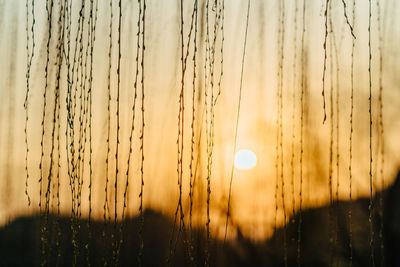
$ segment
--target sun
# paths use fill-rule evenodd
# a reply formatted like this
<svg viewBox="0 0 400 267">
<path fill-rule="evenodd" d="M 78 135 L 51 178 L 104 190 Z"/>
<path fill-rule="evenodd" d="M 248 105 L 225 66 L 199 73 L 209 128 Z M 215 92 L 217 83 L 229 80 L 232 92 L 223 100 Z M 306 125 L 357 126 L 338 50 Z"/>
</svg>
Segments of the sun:
<svg viewBox="0 0 400 267">
<path fill-rule="evenodd" d="M 237 169 L 242 169 L 246 170 L 251 169 L 255 166 L 257 162 L 257 158 L 255 154 L 250 150 L 246 149 L 242 149 L 244 150 L 239 150 L 235 155 L 234 164 Z"/>
</svg>

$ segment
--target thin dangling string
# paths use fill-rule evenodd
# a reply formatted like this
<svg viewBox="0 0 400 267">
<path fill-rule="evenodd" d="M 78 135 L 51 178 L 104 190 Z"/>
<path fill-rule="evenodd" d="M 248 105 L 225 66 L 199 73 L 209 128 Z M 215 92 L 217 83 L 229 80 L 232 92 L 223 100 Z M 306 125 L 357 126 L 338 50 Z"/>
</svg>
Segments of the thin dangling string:
<svg viewBox="0 0 400 267">
<path fill-rule="evenodd" d="M 241 101 L 242 93 L 243 81 L 244 65 L 246 52 L 247 40 L 248 32 L 248 28 L 250 13 L 251 0 L 249 0 L 248 3 L 247 8 L 246 23 L 244 40 L 242 57 L 240 81 L 239 90 L 238 107 L 236 119 L 235 133 L 234 144 L 234 148 L 233 155 L 235 155 L 236 151 L 237 142 L 237 138 L 239 122 L 240 113 Z M 234 174 L 234 163 L 232 163 L 232 164 L 229 187 L 228 200 L 227 213 L 225 227 L 224 242 L 226 242 L 228 225 L 230 212 L 230 201 L 231 197 L 232 185 Z"/>
</svg>

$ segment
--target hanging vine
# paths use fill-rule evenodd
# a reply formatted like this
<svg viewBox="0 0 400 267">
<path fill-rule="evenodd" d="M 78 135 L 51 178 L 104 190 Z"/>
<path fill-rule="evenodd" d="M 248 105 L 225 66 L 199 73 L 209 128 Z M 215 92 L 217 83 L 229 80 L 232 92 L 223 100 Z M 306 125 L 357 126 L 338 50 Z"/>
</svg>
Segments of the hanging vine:
<svg viewBox="0 0 400 267">
<path fill-rule="evenodd" d="M 116 267 L 118 263 L 118 254 L 117 248 L 119 241 L 119 236 L 117 232 L 118 208 L 118 182 L 119 164 L 118 153 L 119 155 L 120 133 L 120 94 L 121 72 L 121 30 L 122 26 L 121 22 L 122 16 L 122 0 L 119 0 L 118 5 L 119 9 L 118 22 L 118 38 L 117 44 L 118 48 L 117 71 L 117 85 L 116 108 L 116 119 L 117 123 L 116 128 L 116 141 L 115 164 L 115 171 L 114 194 L 114 234 L 113 253 L 113 257 Z"/>
<path fill-rule="evenodd" d="M 106 139 L 107 147 L 105 163 L 105 190 L 104 188 L 105 196 L 103 208 L 103 214 L 104 226 L 102 234 L 106 245 L 107 243 L 107 233 L 106 235 L 107 222 L 111 221 L 110 205 L 108 200 L 109 188 L 108 190 L 109 178 L 109 169 L 110 153 L 111 149 L 110 144 L 111 122 L 111 80 L 112 58 L 112 46 L 113 36 L 112 32 L 113 26 L 113 6 L 112 4 L 113 0 L 110 0 L 109 5 L 110 12 L 109 23 L 109 32 L 108 36 L 109 38 L 108 57 L 107 80 L 107 124 Z M 103 256 L 103 262 L 105 266 L 108 265 L 107 258 Z"/>
<path fill-rule="evenodd" d="M 38 0 L 25 0 L 25 72 L 23 101 L 24 111 L 24 174 L 22 185 L 28 205 L 38 200 L 39 226 L 39 261 L 42 266 L 64 264 L 63 243 L 66 235 L 71 241 L 71 265 L 120 265 L 125 263 L 125 245 L 130 246 L 128 218 L 131 212 L 130 204 L 137 203 L 137 242 L 135 258 L 138 266 L 147 265 L 144 244 L 147 237 L 144 209 L 145 143 L 153 147 L 153 141 L 145 139 L 145 122 L 153 117 L 145 114 L 145 101 L 154 94 L 146 91 L 168 76 L 169 72 L 151 75 L 152 71 L 145 73 L 145 67 L 159 64 L 157 52 L 166 49 L 152 40 L 154 31 L 156 40 L 163 37 L 157 33 L 158 24 L 146 20 L 147 1 L 139 0 L 133 4 L 121 0 L 98 4 L 98 0 L 46 0 L 43 4 L 45 17 L 40 20 L 43 35 L 41 55 L 38 59 L 39 76 L 35 77 Z M 355 258 L 354 219 L 359 219 L 354 209 L 354 177 L 358 168 L 353 159 L 356 151 L 353 146 L 357 122 L 355 118 L 356 32 L 356 3 L 323 1 L 320 16 L 324 19 L 321 56 L 322 69 L 323 125 L 329 116 L 329 132 L 329 166 L 311 164 L 322 150 L 305 152 L 306 147 L 319 146 L 321 139 L 311 140 L 312 117 L 309 113 L 314 107 L 309 81 L 315 77 L 309 73 L 309 61 L 319 57 L 307 54 L 306 23 L 314 20 L 306 14 L 306 0 L 302 4 L 296 1 L 290 8 L 288 2 L 280 1 L 273 7 L 277 9 L 275 56 L 276 76 L 271 77 L 276 86 L 276 116 L 271 123 L 276 125 L 275 148 L 275 176 L 273 213 L 266 218 L 251 217 L 252 222 L 264 218 L 274 230 L 275 245 L 281 247 L 284 267 L 293 264 L 295 252 L 297 267 L 306 260 L 303 246 L 305 241 L 304 206 L 320 195 L 312 193 L 313 175 L 328 171 L 322 187 L 329 190 L 329 206 L 328 245 L 330 266 L 340 264 L 339 254 L 345 251 L 351 267 Z M 175 209 L 172 233 L 166 253 L 167 265 L 173 265 L 183 257 L 184 264 L 214 266 L 219 242 L 221 222 L 217 200 L 227 197 L 223 250 L 227 249 L 228 226 L 233 224 L 233 179 L 236 174 L 235 165 L 230 166 L 228 195 L 221 193 L 213 184 L 219 181 L 216 172 L 223 173 L 224 148 L 217 130 L 221 126 L 218 102 L 232 100 L 225 90 L 224 62 L 236 62 L 233 57 L 224 59 L 225 0 L 186 1 L 180 0 L 176 12 L 179 22 L 175 25 L 179 32 L 179 77 L 176 151 L 176 169 L 177 181 Z M 372 26 L 372 0 L 368 0 L 368 67 L 362 75 L 368 72 L 369 158 L 369 200 L 368 208 L 369 243 L 370 265 L 375 267 L 375 257 L 380 256 L 380 266 L 385 264 L 384 195 L 383 191 L 388 167 L 383 104 L 384 92 L 385 18 L 390 17 L 388 4 L 381 10 L 381 0 L 376 1 L 376 29 Z M 241 64 L 233 148 L 233 156 L 237 153 L 239 125 L 245 84 L 244 77 L 251 4 L 248 0 L 246 9 L 238 9 L 246 17 Z M 372 61 L 374 33 L 377 41 L 377 101 L 374 107 Z M 132 27 L 136 35 L 132 49 L 125 50 L 125 30 Z M 95 49 L 96 29 L 105 27 L 104 47 Z M 351 59 L 341 59 L 342 42 L 351 39 Z M 125 76 L 122 72 L 125 67 L 134 72 L 129 92 L 124 91 Z M 349 85 L 349 114 L 339 108 L 345 97 L 344 85 Z M 342 241 L 342 207 L 348 207 L 345 216 L 348 232 Z M 95 239 L 98 230 L 101 234 L 101 259 L 95 259 L 98 243 Z M 348 156 L 339 147 L 347 145 L 339 134 L 349 133 Z M 134 6 L 134 21 L 125 16 L 124 6 Z M 131 201 L 132 183 L 138 177 L 137 199 Z M 343 186 L 347 183 L 340 175 L 344 176 L 343 163 L 348 167 L 349 191 Z M 156 197 L 151 196 L 145 207 L 159 208 Z M 156 55 L 145 55 L 145 42 L 150 42 Z M 245 238 L 260 234 L 246 228 L 243 233 Z M 98 86 L 97 73 L 104 73 L 104 85 Z M 135 62 L 125 63 L 124 53 L 129 57 L 136 53 Z M 270 128 L 270 113 L 260 118 Z M 152 167 L 153 160 L 148 167 L 161 173 L 165 165 Z M 38 176 L 35 187 L 30 188 L 33 175 Z M 97 24 L 99 14 L 106 14 L 106 19 Z M 343 65 L 351 60 L 350 73 Z M 344 76 L 349 74 L 351 80 L 345 83 Z M 40 87 L 38 99 L 34 85 Z M 94 221 L 102 218 L 101 227 Z M 162 60 L 170 60 L 170 55 L 163 56 Z M 104 132 L 95 132 L 101 125 Z M 33 151 L 40 151 L 36 160 Z M 69 216 L 66 224 L 62 214 Z M 104 57 L 96 59 L 98 51 Z M 325 138 L 317 132 L 314 137 Z M 96 101 L 105 106 L 103 111 Z M 8 121 L 15 115 L 10 112 Z M 293 224 L 297 229 L 291 232 Z"/>
<path fill-rule="evenodd" d="M 354 56 L 355 44 L 355 40 L 353 37 L 352 41 L 351 58 L 351 84 L 350 107 L 350 131 L 349 136 L 350 134 L 349 141 L 349 198 L 350 206 L 348 214 L 349 226 L 349 251 L 350 257 L 349 255 L 350 267 L 354 266 L 353 265 L 353 227 L 352 214 L 353 210 L 352 189 L 352 168 L 353 146 L 353 122 L 354 100 Z M 356 20 L 355 13 L 356 2 L 357 1 L 353 0 L 352 17 L 352 23 L 355 27 L 355 18 Z"/>
<path fill-rule="evenodd" d="M 233 155 L 236 155 L 237 139 L 239 122 L 240 112 L 242 94 L 243 82 L 244 65 L 246 52 L 247 41 L 250 12 L 251 0 L 249 0 L 247 6 L 246 24 L 245 28 L 245 32 L 242 57 L 241 66 L 241 71 L 239 89 L 238 107 L 236 119 L 235 134 Z M 230 212 L 230 201 L 231 197 L 232 185 L 234 174 L 234 163 L 232 163 L 232 164 L 229 187 L 228 199 L 227 214 L 225 226 L 225 232 L 224 239 L 226 242 L 227 235 L 227 231 Z"/>
<path fill-rule="evenodd" d="M 328 33 L 328 14 L 329 4 L 329 0 L 326 0 L 325 13 L 324 11 L 325 21 L 325 31 L 323 49 L 324 47 L 324 62 L 322 82 L 322 87 L 323 105 L 323 109 L 324 113 L 323 118 L 323 124 L 326 120 L 326 113 L 325 94 L 325 83 L 326 73 L 327 53 L 327 46 L 326 48 Z"/>
<path fill-rule="evenodd" d="M 369 211 L 370 237 L 370 263 L 373 267 L 375 266 L 374 251 L 374 240 L 373 217 L 373 209 L 372 211 L 374 205 L 373 200 L 373 185 L 372 164 L 373 160 L 372 147 L 372 123 L 373 125 L 372 116 L 372 76 L 371 71 L 372 59 L 371 36 L 371 28 L 372 6 L 372 0 L 369 0 L 369 6 L 368 13 L 369 11 L 368 20 L 368 49 L 369 53 L 368 62 L 368 68 L 369 90 L 369 96 L 368 100 L 369 106 L 369 177 L 370 197 L 368 209 Z"/>
<path fill-rule="evenodd" d="M 333 62 L 333 42 L 334 34 L 332 26 L 331 13 L 332 9 L 331 8 L 332 2 L 330 2 L 327 16 L 329 17 L 330 27 L 329 43 L 329 47 L 330 79 L 330 92 L 329 97 L 330 113 L 329 111 L 330 119 L 330 132 L 329 136 L 330 140 L 329 145 L 329 160 L 328 179 L 329 201 L 329 236 L 328 234 L 329 245 L 330 265 L 328 266 L 333 266 L 335 258 L 334 259 L 335 241 L 335 227 L 334 229 L 335 221 L 333 210 L 334 199 L 333 192 L 333 159 L 334 153 L 333 149 L 334 141 L 334 104 L 333 100 L 334 88 Z"/>
<path fill-rule="evenodd" d="M 127 208 L 127 195 L 129 184 L 129 178 L 131 161 L 131 157 L 133 152 L 132 143 L 133 139 L 133 135 L 135 128 L 136 106 L 138 86 L 139 70 L 140 70 L 139 65 L 139 58 L 141 49 L 140 42 L 140 33 L 141 27 L 142 13 L 141 0 L 138 0 L 138 9 L 137 32 L 136 34 L 137 38 L 136 53 L 136 57 L 135 61 L 136 63 L 136 67 L 134 82 L 133 86 L 134 88 L 133 94 L 132 115 L 131 128 L 129 138 L 129 149 L 127 163 L 126 177 L 126 181 L 123 195 L 124 199 L 122 211 L 121 222 L 119 233 L 120 237 L 120 241 L 118 245 L 117 251 L 117 255 L 121 254 L 120 253 L 121 246 L 123 242 L 123 227 L 125 219 L 125 212 Z"/>
<path fill-rule="evenodd" d="M 194 246 L 193 245 L 192 221 L 193 205 L 194 183 L 195 177 L 193 171 L 194 152 L 195 138 L 195 115 L 196 111 L 195 106 L 196 84 L 196 80 L 197 76 L 196 74 L 197 66 L 197 42 L 198 20 L 198 1 L 196 0 L 194 2 L 194 8 L 192 16 L 192 19 L 194 19 L 194 27 L 193 56 L 192 61 L 193 59 L 193 65 L 192 88 L 192 109 L 191 132 L 191 149 L 190 153 L 189 174 L 189 200 L 190 204 L 189 209 L 189 223 L 190 245 L 189 252 L 193 255 Z M 194 256 L 190 257 L 191 263 L 193 266 Z"/>
<path fill-rule="evenodd" d="M 381 11 L 380 0 L 376 1 L 377 15 L 377 21 L 379 41 L 378 45 L 379 55 L 379 79 L 378 84 L 379 88 L 378 99 L 378 121 L 379 125 L 378 126 L 379 130 L 378 135 L 378 141 L 380 145 L 380 150 L 378 151 L 380 158 L 380 165 L 379 172 L 381 183 L 381 190 L 384 190 L 385 186 L 384 168 L 385 166 L 385 149 L 384 134 L 383 111 L 383 94 L 384 90 L 383 83 L 383 38 L 382 24 Z M 380 207 L 379 211 L 380 223 L 379 234 L 381 254 L 381 266 L 385 266 L 385 256 L 384 227 L 384 218 L 383 220 L 384 212 L 384 208 L 383 193 L 379 193 L 379 205 Z"/>
<path fill-rule="evenodd" d="M 290 164 L 291 168 L 291 178 L 292 200 L 292 216 L 294 221 L 296 205 L 295 200 L 295 187 L 294 183 L 295 171 L 294 165 L 295 151 L 294 147 L 296 138 L 295 132 L 295 128 L 296 124 L 295 125 L 296 102 L 296 98 L 297 76 L 297 42 L 298 20 L 298 3 L 296 0 L 294 8 L 294 37 L 293 42 L 294 46 L 293 67 L 293 78 L 292 101 L 292 113 L 291 117 L 292 123 L 292 131 L 291 154 Z"/>
<path fill-rule="evenodd" d="M 47 93 L 49 85 L 49 72 L 50 50 L 50 45 L 52 29 L 53 0 L 49 2 L 46 2 L 46 6 L 48 29 L 48 35 L 46 49 L 46 54 L 45 77 L 45 84 L 43 96 L 43 101 L 42 120 L 41 124 L 42 130 L 40 146 L 41 144 L 41 153 L 39 167 L 40 175 L 39 182 L 40 186 L 39 193 L 39 209 L 41 224 L 41 265 L 44 266 L 47 264 L 46 254 L 48 242 L 47 230 L 48 226 L 47 224 L 48 220 L 47 203 L 48 194 L 46 191 L 45 198 L 45 206 L 44 211 L 42 205 L 42 193 L 44 186 L 44 167 L 45 147 L 44 143 L 45 131 L 45 121 L 46 115 L 47 97 Z"/>
<path fill-rule="evenodd" d="M 142 122 L 140 139 L 141 143 L 140 147 L 141 155 L 141 160 L 140 171 L 141 173 L 140 192 L 139 196 L 140 202 L 139 210 L 140 214 L 139 239 L 139 246 L 138 261 L 140 267 L 142 262 L 144 243 L 142 234 L 144 225 L 143 202 L 144 177 L 144 140 L 145 118 L 144 114 L 145 110 L 144 106 L 145 90 L 144 78 L 145 76 L 144 60 L 145 50 L 145 27 L 146 15 L 145 17 L 146 11 L 146 0 L 143 0 L 142 30 L 142 40 L 141 71 L 142 69 L 141 78 L 141 116 Z"/>
<path fill-rule="evenodd" d="M 306 0 L 303 0 L 302 17 L 302 22 L 301 45 L 301 82 L 300 91 L 301 89 L 300 96 L 300 148 L 299 163 L 300 167 L 299 176 L 299 214 L 297 232 L 297 266 L 300 267 L 301 265 L 301 242 L 302 218 L 303 184 L 303 138 L 304 116 L 304 99 L 305 79 L 306 75 L 305 70 L 305 38 L 305 31 L 306 29 L 305 24 L 306 18 L 305 20 L 306 8 Z"/>
<path fill-rule="evenodd" d="M 287 267 L 288 264 L 287 238 L 286 220 L 287 221 L 286 215 L 285 192 L 284 165 L 284 157 L 283 140 L 284 136 L 283 129 L 283 107 L 284 109 L 283 100 L 284 76 L 283 68 L 284 64 L 284 58 L 285 36 L 285 1 L 281 1 L 280 25 L 280 32 L 281 36 L 278 38 L 281 38 L 280 44 L 280 48 L 279 75 L 278 89 L 279 93 L 279 131 L 280 137 L 279 141 L 280 151 L 280 164 L 281 196 L 282 200 L 283 220 L 283 254 L 284 266 Z"/>
<path fill-rule="evenodd" d="M 26 92 L 24 104 L 25 114 L 25 118 L 24 133 L 26 150 L 25 151 L 25 170 L 26 174 L 25 187 L 25 193 L 28 202 L 28 206 L 32 205 L 31 204 L 31 200 L 30 196 L 28 192 L 29 172 L 28 166 L 29 166 L 28 158 L 29 156 L 28 131 L 29 111 L 29 102 L 30 82 L 31 68 L 34 56 L 35 46 L 35 33 L 34 29 L 35 23 L 35 9 L 34 0 L 31 1 L 31 18 L 32 22 L 29 24 L 29 0 L 26 0 L 26 49 L 27 53 L 26 86 Z M 30 34 L 29 31 L 29 27 L 30 25 Z"/>
</svg>

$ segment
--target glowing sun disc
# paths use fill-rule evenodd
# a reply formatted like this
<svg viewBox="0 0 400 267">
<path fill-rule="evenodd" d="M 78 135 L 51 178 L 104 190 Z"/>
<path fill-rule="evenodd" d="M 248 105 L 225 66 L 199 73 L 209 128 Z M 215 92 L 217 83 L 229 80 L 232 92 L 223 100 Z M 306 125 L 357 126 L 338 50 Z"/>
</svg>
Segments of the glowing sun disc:
<svg viewBox="0 0 400 267">
<path fill-rule="evenodd" d="M 238 151 L 235 155 L 234 164 L 237 169 L 242 169 L 246 170 L 247 169 L 251 169 L 255 166 L 257 162 L 257 158 L 256 155 L 250 150 L 245 149 Z"/>
</svg>

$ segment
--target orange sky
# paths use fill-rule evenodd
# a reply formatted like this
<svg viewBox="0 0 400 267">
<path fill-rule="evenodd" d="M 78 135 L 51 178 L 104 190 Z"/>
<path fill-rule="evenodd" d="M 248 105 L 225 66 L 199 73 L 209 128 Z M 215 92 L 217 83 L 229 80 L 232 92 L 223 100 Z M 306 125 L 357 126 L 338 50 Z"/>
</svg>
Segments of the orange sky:
<svg viewBox="0 0 400 267">
<path fill-rule="evenodd" d="M 257 156 L 257 165 L 252 170 L 235 170 L 232 193 L 232 219 L 247 235 L 255 238 L 271 234 L 274 217 L 276 123 L 277 109 L 276 97 L 278 60 L 277 32 L 278 6 L 272 1 L 253 1 L 250 11 L 249 28 L 243 80 L 243 90 L 237 142 L 237 149 L 251 149 Z M 37 211 L 41 129 L 40 124 L 43 104 L 44 72 L 47 40 L 44 3 L 37 2 L 36 49 L 32 71 L 28 129 L 30 146 L 29 161 L 30 180 L 29 189 L 34 205 L 28 208 L 24 190 L 25 179 L 24 160 L 25 152 L 24 131 L 25 113 L 23 107 L 26 86 L 25 75 L 26 68 L 25 5 L 20 1 L 5 3 L 0 29 L 1 39 L 0 85 L 1 90 L 0 135 L 2 167 L 0 189 L 9 192 L 3 197 L 0 218 L 4 222 L 18 215 Z M 145 176 L 144 199 L 145 207 L 151 207 L 172 215 L 176 207 L 178 192 L 176 167 L 177 163 L 178 105 L 181 74 L 180 56 L 179 13 L 175 1 L 163 1 L 157 4 L 149 2 L 147 12 L 145 66 Z M 211 217 L 213 233 L 222 233 L 227 203 L 229 181 L 233 160 L 233 149 L 246 15 L 246 1 L 226 1 L 224 28 L 224 70 L 221 92 L 215 111 L 215 137 L 211 189 Z M 307 6 L 305 39 L 307 55 L 307 111 L 304 144 L 304 205 L 308 207 L 326 204 L 328 200 L 328 180 L 330 121 L 322 124 L 323 113 L 321 91 L 322 85 L 324 21 L 322 2 L 309 2 Z M 392 181 L 400 163 L 398 137 L 400 125 L 397 117 L 400 97 L 398 76 L 399 66 L 397 61 L 399 37 L 398 17 L 394 16 L 400 7 L 395 1 L 382 1 L 384 38 L 383 47 L 383 65 L 385 145 L 385 178 L 387 185 Z M 367 3 L 357 2 L 356 16 L 354 136 L 353 168 L 354 172 L 354 197 L 369 195 L 368 112 L 368 60 Z M 107 103 L 108 25 L 109 7 L 100 1 L 94 54 L 93 111 L 94 216 L 102 217 L 104 197 L 106 143 Z M 296 89 L 294 138 L 295 198 L 298 203 L 299 143 L 300 116 L 299 97 L 300 83 L 293 80 L 294 75 L 301 76 L 300 62 L 301 12 L 299 7 L 297 30 L 297 68 L 293 70 L 294 56 L 294 1 L 286 1 L 285 35 L 283 73 L 283 137 L 286 208 L 292 210 L 291 180 L 292 105 L 292 89 Z M 333 62 L 333 74 L 339 65 L 340 92 L 339 109 L 340 198 L 347 199 L 349 187 L 348 179 L 350 95 L 350 69 L 351 37 L 343 16 L 343 8 L 340 1 L 335 1 L 332 10 L 333 28 L 337 42 L 339 63 Z M 133 81 L 135 67 L 137 3 L 125 2 L 123 10 L 122 29 L 120 145 L 120 193 L 124 186 L 133 93 Z M 198 77 L 201 93 L 197 96 L 195 134 L 195 163 L 199 155 L 195 194 L 195 220 L 202 225 L 205 221 L 206 171 L 206 148 L 204 111 L 204 35 L 198 49 Z M 185 91 L 185 119 L 183 175 L 184 182 L 185 208 L 188 204 L 191 114 L 191 81 L 194 68 L 189 63 Z M 129 214 L 136 214 L 138 209 L 139 171 L 139 131 L 135 130 L 128 207 Z M 376 9 L 374 4 L 372 21 L 373 83 L 373 119 L 378 119 L 379 48 Z M 117 43 L 115 38 L 113 52 L 111 118 L 111 156 L 115 153 Z M 61 163 L 61 181 L 62 211 L 68 215 L 71 195 L 65 164 Z M 185 41 L 187 37 L 192 5 L 184 6 Z M 65 106 L 61 111 L 61 147 L 65 148 Z M 45 152 L 48 158 L 51 122 L 46 118 Z M 330 59 L 328 50 L 327 89 L 327 107 L 329 112 Z M 220 39 L 217 39 L 216 70 L 220 70 Z M 61 105 L 65 104 L 65 71 L 62 80 Z M 84 182 L 83 199 L 88 197 L 88 184 Z M 65 163 L 66 155 L 63 149 L 60 159 Z M 110 170 L 115 169 L 115 161 L 112 156 Z M 282 218 L 283 212 L 279 209 L 278 218 Z M 351 18 L 351 3 L 347 12 Z M 334 160 L 334 180 L 337 172 Z M 83 202 L 83 209 L 87 210 L 87 203 Z M 113 31 L 117 32 L 115 18 Z M 203 135 L 198 146 L 200 131 Z M 333 87 L 337 88 L 335 75 Z M 374 138 L 374 154 L 377 146 Z M 112 183 L 114 173 L 110 172 Z M 188 58 L 191 63 L 192 51 Z M 137 119 L 138 130 L 141 122 Z"/>
</svg>

